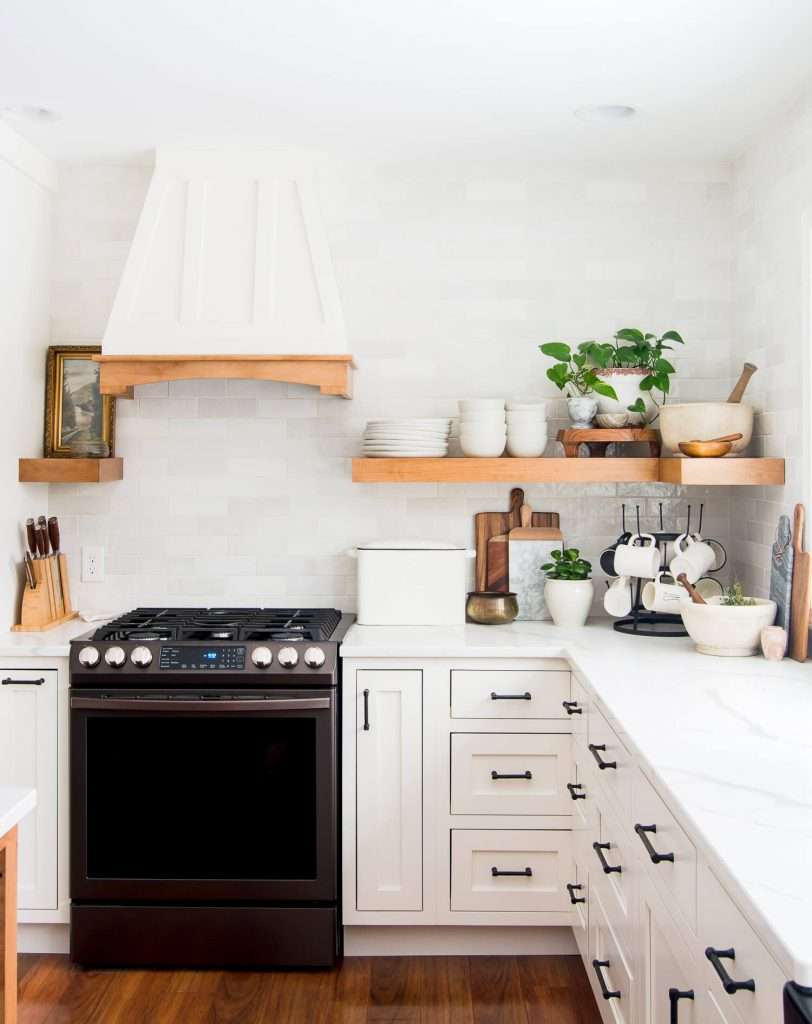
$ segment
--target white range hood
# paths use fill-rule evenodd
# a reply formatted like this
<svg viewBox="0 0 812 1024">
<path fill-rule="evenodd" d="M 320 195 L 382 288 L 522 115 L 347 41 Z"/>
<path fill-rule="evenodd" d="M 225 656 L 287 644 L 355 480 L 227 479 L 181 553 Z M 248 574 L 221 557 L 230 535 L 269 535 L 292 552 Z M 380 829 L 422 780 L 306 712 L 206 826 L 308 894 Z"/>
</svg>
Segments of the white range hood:
<svg viewBox="0 0 812 1024">
<path fill-rule="evenodd" d="M 102 344 L 104 356 L 334 354 L 347 352 L 341 304 L 313 183 L 315 164 L 313 156 L 288 150 L 218 148 L 214 149 L 158 149 L 155 169 Z"/>
</svg>

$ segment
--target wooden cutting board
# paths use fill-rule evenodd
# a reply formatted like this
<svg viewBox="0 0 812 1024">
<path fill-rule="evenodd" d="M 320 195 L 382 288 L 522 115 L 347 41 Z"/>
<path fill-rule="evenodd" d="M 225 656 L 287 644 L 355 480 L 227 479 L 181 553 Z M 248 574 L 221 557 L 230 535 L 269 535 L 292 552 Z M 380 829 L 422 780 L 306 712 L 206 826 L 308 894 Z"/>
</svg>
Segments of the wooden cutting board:
<svg viewBox="0 0 812 1024">
<path fill-rule="evenodd" d="M 793 563 L 792 534 L 789 517 L 782 514 L 779 518 L 771 553 L 770 586 L 770 599 L 775 601 L 777 606 L 776 625 L 789 630 L 790 621 Z"/>
<path fill-rule="evenodd" d="M 805 509 L 801 503 L 795 506 L 792 541 L 793 553 L 793 566 L 790 629 L 790 654 L 794 660 L 803 662 L 808 658 L 808 633 L 810 617 L 810 570 L 812 570 L 812 555 L 803 549 Z"/>
<path fill-rule="evenodd" d="M 501 592 L 508 590 L 507 535 L 511 529 L 520 527 L 521 521 L 521 507 L 524 503 L 524 492 L 522 488 L 515 488 L 511 490 L 509 511 L 500 513 L 485 512 L 474 515 L 476 558 L 476 587 L 478 591 L 495 590 Z M 532 525 L 539 527 L 559 527 L 559 513 L 532 512 Z M 498 562 L 498 555 L 494 553 L 494 569 L 492 574 L 489 568 L 491 538 L 495 538 L 504 534 L 504 564 Z M 492 582 L 499 585 L 492 586 Z"/>
</svg>

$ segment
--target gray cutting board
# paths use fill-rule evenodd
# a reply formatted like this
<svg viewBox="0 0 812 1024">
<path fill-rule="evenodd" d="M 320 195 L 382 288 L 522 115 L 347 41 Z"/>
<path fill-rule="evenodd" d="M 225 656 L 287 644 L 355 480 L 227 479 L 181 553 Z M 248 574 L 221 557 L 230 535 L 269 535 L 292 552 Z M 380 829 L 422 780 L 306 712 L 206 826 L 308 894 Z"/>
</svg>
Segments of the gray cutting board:
<svg viewBox="0 0 812 1024">
<path fill-rule="evenodd" d="M 786 514 L 779 517 L 774 541 L 771 552 L 770 597 L 777 605 L 776 625 L 789 630 L 793 568 L 793 553 L 790 520 Z"/>
<path fill-rule="evenodd" d="M 545 575 L 541 570 L 541 566 L 549 562 L 552 551 L 562 549 L 563 544 L 562 540 L 510 540 L 509 541 L 509 589 L 516 593 L 519 610 L 517 620 L 538 620 L 551 618 L 544 600 Z"/>
</svg>

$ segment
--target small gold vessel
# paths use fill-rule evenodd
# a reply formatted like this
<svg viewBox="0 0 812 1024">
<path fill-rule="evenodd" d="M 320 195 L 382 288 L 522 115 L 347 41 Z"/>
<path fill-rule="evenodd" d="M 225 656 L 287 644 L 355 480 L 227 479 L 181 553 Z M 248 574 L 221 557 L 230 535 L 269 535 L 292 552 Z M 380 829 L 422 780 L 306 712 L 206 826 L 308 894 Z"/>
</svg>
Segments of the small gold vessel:
<svg viewBox="0 0 812 1024">
<path fill-rule="evenodd" d="M 517 617 L 519 610 L 517 598 L 515 592 L 489 592 L 472 592 L 468 594 L 466 608 L 467 619 L 472 622 L 489 625 L 506 624 L 513 622 Z"/>
</svg>

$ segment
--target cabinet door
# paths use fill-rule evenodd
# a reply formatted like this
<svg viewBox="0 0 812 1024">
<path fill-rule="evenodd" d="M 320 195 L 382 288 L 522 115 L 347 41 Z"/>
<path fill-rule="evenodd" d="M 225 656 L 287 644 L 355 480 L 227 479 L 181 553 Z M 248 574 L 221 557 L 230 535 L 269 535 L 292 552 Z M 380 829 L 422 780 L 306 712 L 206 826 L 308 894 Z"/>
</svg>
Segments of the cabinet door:
<svg viewBox="0 0 812 1024">
<path fill-rule="evenodd" d="M 356 849 L 357 865 L 357 909 L 371 911 L 418 911 L 422 909 L 422 673 L 416 670 L 361 670 L 356 673 L 356 716 L 357 750 L 356 773 L 357 801 Z"/>
<path fill-rule="evenodd" d="M 55 909 L 57 905 L 57 833 L 58 817 L 57 794 L 58 733 L 57 720 L 57 673 L 56 669 L 32 670 L 0 667 L 0 783 L 35 787 L 37 791 L 37 807 L 19 824 L 19 881 L 18 896 L 20 909 Z"/>
<path fill-rule="evenodd" d="M 704 995 L 702 990 L 703 974 L 681 937 L 673 920 L 649 880 L 645 880 L 640 887 L 640 924 L 643 931 L 643 995 L 642 1024 L 696 1024 L 704 1018 L 700 1011 Z"/>
</svg>

